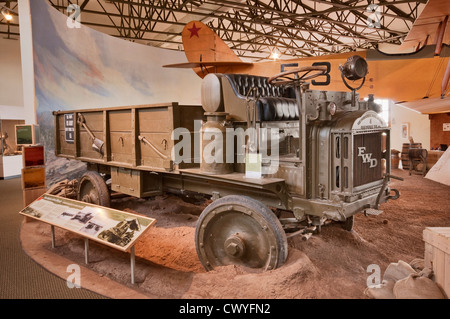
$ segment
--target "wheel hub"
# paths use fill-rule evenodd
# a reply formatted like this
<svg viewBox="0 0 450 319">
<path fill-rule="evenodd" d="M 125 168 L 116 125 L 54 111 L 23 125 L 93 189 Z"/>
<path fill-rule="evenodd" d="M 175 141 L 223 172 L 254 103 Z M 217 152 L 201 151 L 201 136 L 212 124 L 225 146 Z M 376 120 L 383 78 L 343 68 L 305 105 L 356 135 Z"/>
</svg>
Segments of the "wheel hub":
<svg viewBox="0 0 450 319">
<path fill-rule="evenodd" d="M 91 203 L 91 199 L 89 195 L 88 194 L 84 194 L 86 195 L 83 195 L 82 200 L 84 202 Z"/>
<path fill-rule="evenodd" d="M 238 233 L 232 235 L 225 240 L 224 247 L 225 251 L 229 256 L 234 257 L 240 257 L 244 254 L 245 250 L 245 243 Z"/>
<path fill-rule="evenodd" d="M 95 204 L 98 204 L 99 202 L 99 201 L 98 197 L 94 191 L 94 190 L 90 189 L 87 193 L 83 194 L 81 200 L 84 202 Z"/>
<path fill-rule="evenodd" d="M 92 171 L 86 171 L 83 175 L 78 184 L 77 193 L 77 199 L 81 201 L 97 205 L 109 207 L 110 205 L 109 191 L 107 186 L 104 180 L 98 172 Z"/>
</svg>

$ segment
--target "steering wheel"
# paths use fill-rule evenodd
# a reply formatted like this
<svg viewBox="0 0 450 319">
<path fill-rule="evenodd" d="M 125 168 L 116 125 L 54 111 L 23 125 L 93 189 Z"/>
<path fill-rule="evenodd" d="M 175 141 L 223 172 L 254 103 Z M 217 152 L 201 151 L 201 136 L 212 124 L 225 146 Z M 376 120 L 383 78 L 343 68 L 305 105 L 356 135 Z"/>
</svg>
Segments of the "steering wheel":
<svg viewBox="0 0 450 319">
<path fill-rule="evenodd" d="M 267 80 L 269 84 L 276 86 L 292 86 L 296 84 L 304 82 L 307 80 L 312 79 L 325 74 L 327 70 L 327 66 L 308 66 L 306 67 L 302 67 L 283 72 L 271 77 Z"/>
</svg>

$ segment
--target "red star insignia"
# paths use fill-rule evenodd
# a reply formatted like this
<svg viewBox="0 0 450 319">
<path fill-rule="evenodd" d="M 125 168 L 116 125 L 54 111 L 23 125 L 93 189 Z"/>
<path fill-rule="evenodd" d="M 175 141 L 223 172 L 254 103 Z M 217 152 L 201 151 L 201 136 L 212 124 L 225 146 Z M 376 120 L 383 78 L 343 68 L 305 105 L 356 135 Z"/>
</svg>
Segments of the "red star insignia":
<svg viewBox="0 0 450 319">
<path fill-rule="evenodd" d="M 196 27 L 195 23 L 194 23 L 192 28 L 191 28 L 187 30 L 191 32 L 190 37 L 191 39 L 194 35 L 197 36 L 199 38 L 198 32 L 201 28 L 202 27 L 198 28 Z"/>
</svg>

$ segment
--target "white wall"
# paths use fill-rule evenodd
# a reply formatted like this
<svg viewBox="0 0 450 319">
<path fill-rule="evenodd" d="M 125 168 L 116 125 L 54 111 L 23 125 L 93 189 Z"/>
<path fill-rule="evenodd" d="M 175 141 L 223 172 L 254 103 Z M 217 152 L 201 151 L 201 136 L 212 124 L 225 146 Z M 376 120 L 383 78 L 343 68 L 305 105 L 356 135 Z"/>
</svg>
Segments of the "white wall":
<svg viewBox="0 0 450 319">
<path fill-rule="evenodd" d="M 20 44 L 19 40 L 6 39 L 2 37 L 0 39 L 0 107 L 19 107 L 23 108 L 23 93 L 21 59 Z"/>
<path fill-rule="evenodd" d="M 0 39 L 0 119 L 24 119 L 24 111 L 23 92 L 22 75 L 21 58 L 20 41 L 18 40 L 6 39 L 2 37 Z"/>
<path fill-rule="evenodd" d="M 0 119 L 19 120 L 23 120 L 24 118 L 24 107 L 22 106 L 16 106 L 0 105 Z"/>
<path fill-rule="evenodd" d="M 33 53 L 32 34 L 31 23 L 30 0 L 18 0 L 19 14 L 20 37 L 21 49 L 22 71 L 23 101 L 25 124 L 36 124 L 37 121 L 36 116 L 35 97 L 34 68 Z"/>
<path fill-rule="evenodd" d="M 409 138 L 402 138 L 402 123 L 409 123 L 409 135 L 413 138 L 415 143 L 422 143 L 422 147 L 429 150 L 430 148 L 430 121 L 428 116 L 404 107 L 396 105 L 392 102 L 390 102 L 390 112 L 391 134 L 391 148 L 401 151 L 402 149 L 403 143 L 409 143 Z"/>
</svg>

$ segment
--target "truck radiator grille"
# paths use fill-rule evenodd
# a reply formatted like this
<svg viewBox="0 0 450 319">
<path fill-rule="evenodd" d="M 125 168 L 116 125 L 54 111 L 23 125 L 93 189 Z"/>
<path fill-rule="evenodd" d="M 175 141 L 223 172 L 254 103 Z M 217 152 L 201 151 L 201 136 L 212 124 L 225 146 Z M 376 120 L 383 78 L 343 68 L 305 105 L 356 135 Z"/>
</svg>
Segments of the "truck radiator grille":
<svg viewBox="0 0 450 319">
<path fill-rule="evenodd" d="M 382 179 L 382 133 L 380 132 L 366 134 L 354 135 L 353 164 L 353 186 L 355 187 L 373 182 Z"/>
</svg>

